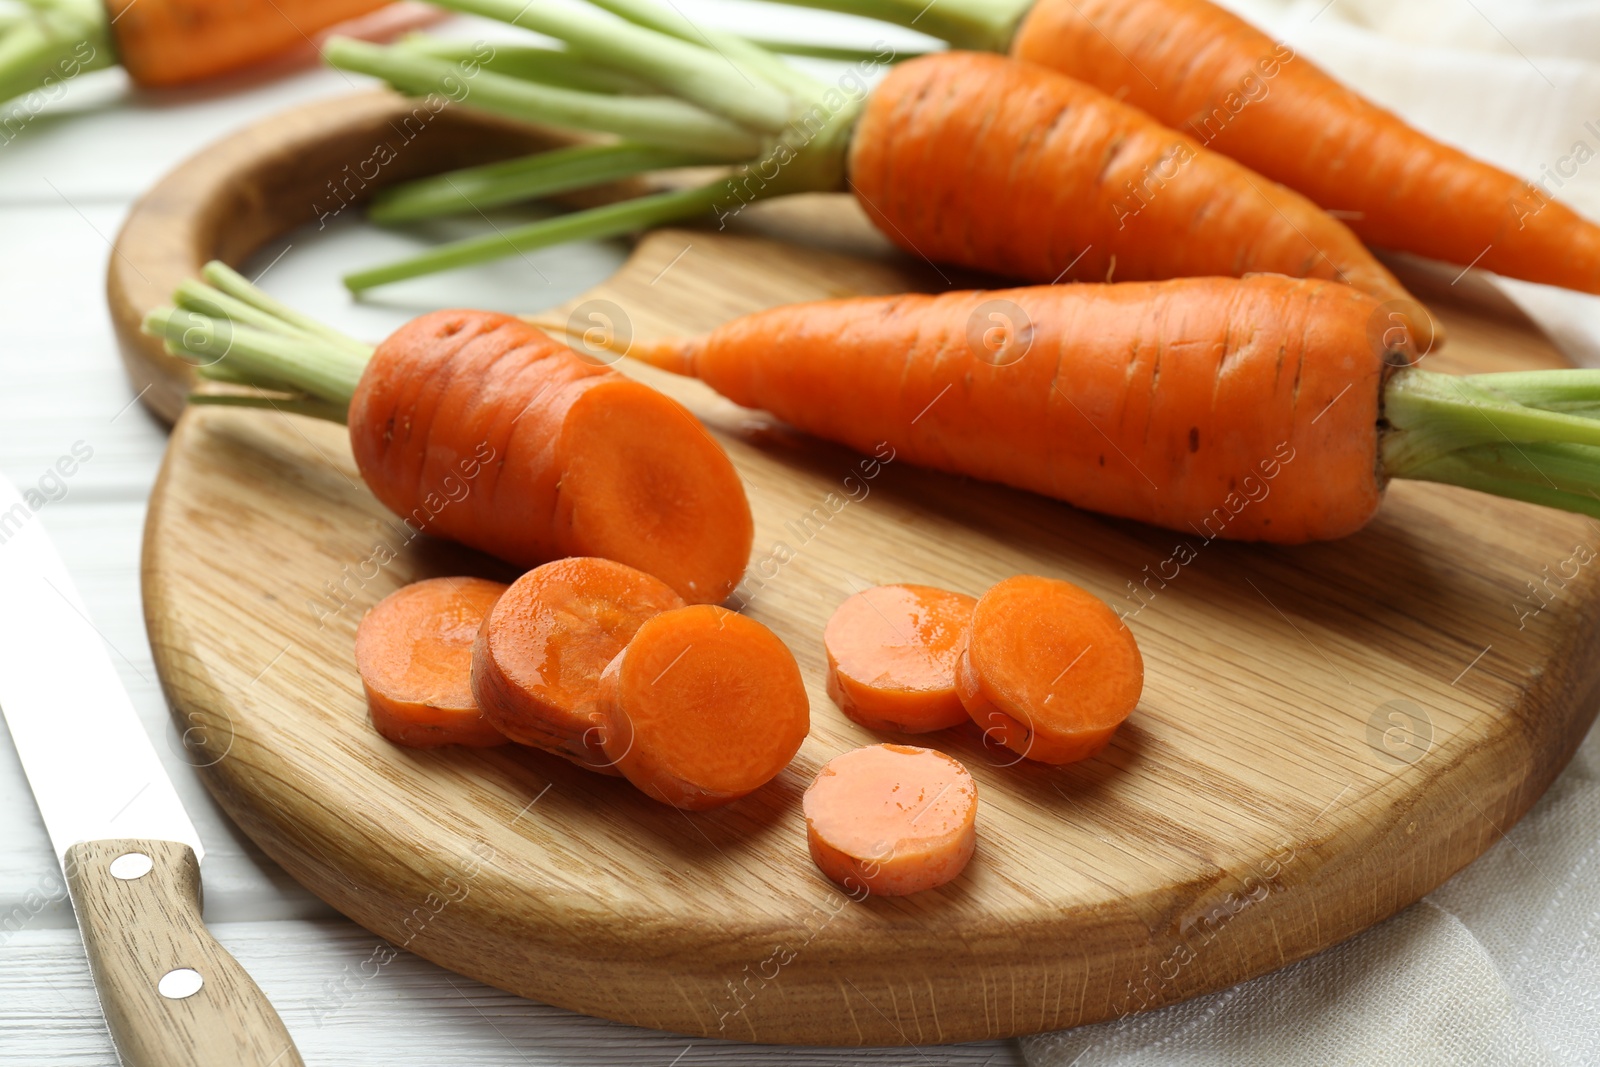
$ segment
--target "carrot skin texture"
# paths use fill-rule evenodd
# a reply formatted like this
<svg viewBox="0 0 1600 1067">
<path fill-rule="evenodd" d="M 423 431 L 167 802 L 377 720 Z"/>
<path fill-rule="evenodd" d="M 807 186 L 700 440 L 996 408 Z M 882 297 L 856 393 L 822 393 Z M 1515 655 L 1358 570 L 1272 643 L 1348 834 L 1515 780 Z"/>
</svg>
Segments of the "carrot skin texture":
<svg viewBox="0 0 1600 1067">
<path fill-rule="evenodd" d="M 1215 538 L 1296 543 L 1345 537 L 1367 523 L 1381 502 L 1376 433 L 1385 356 L 1370 329 L 1378 301 L 1342 284 L 1262 275 L 1241 280 L 1201 279 L 846 299 L 772 309 L 729 322 L 704 337 L 631 353 L 656 364 L 682 366 L 737 404 L 769 411 L 800 429 L 869 454 L 886 442 L 901 460 L 1049 495 L 1083 508 L 1175 528 L 1196 545 Z M 1021 355 L 997 365 L 967 334 L 976 312 L 997 299 L 1015 306 L 1027 320 L 1029 340 Z"/>
<path fill-rule="evenodd" d="M 565 556 L 600 556 L 636 567 L 665 581 L 691 602 L 719 602 L 736 586 L 748 559 L 754 531 L 742 483 L 725 453 L 682 405 L 608 367 L 592 364 L 519 319 L 486 312 L 441 311 L 413 320 L 379 345 L 361 378 L 349 408 L 350 437 L 358 469 L 379 500 L 419 529 L 464 543 L 526 568 Z"/>
<path fill-rule="evenodd" d="M 195 82 L 253 65 L 305 44 L 313 35 L 327 28 L 386 6 L 391 0 L 105 0 L 120 62 L 137 84 L 148 87 L 173 86 Z"/>
<path fill-rule="evenodd" d="M 803 796 L 809 851 L 820 871 L 854 895 L 903 896 L 939 887 L 960 875 L 972 857 L 976 843 L 977 786 L 958 760 L 932 749 L 881 743 L 847 752 L 826 764 Z"/>
<path fill-rule="evenodd" d="M 956 672 L 956 688 L 972 720 L 984 731 L 986 744 L 1000 744 L 1024 758 L 1051 764 L 1064 764 L 1092 757 L 1109 743 L 1116 730 L 1136 706 L 1143 687 L 1143 662 L 1137 645 L 1126 625 L 1104 602 L 1070 583 L 1034 576 L 1016 576 L 997 584 L 979 601 Z"/>
<path fill-rule="evenodd" d="M 713 605 L 695 605 L 659 614 L 646 621 L 602 674 L 598 698 L 603 718 L 602 745 L 607 756 L 629 781 L 655 800 L 688 810 L 705 810 L 739 799 L 766 784 L 788 765 L 809 732 L 809 702 L 795 658 L 773 632 L 747 617 Z"/>
<path fill-rule="evenodd" d="M 1039 282 L 1161 279 L 1184 276 L 1240 276 L 1254 271 L 1339 280 L 1386 300 L 1411 298 L 1348 228 L 1299 195 L 1259 176 L 1094 88 L 1050 70 L 984 53 L 946 52 L 914 59 L 895 67 L 868 98 L 850 145 L 849 180 L 860 203 L 881 231 L 912 254 Z"/>
<path fill-rule="evenodd" d="M 506 588 L 505 584 L 474 578 L 435 578 L 408 585 L 385 598 L 364 616 L 357 628 L 355 655 L 374 727 L 390 742 L 406 747 L 430 748 L 456 744 L 472 747 L 490 747 L 506 743 L 507 738 L 491 725 L 474 700 L 469 679 L 472 636 Z"/>
<path fill-rule="evenodd" d="M 647 618 L 685 604 L 667 584 L 638 570 L 607 560 L 581 557 L 554 561 L 519 577 L 486 615 L 473 646 L 471 676 L 472 692 L 488 721 L 511 741 L 544 749 L 591 770 L 618 775 L 601 747 L 597 693 L 600 674 Z"/>
<path fill-rule="evenodd" d="M 1344 85 L 1232 13 L 1204 0 L 1037 0 L 1012 39 L 1011 55 L 1087 81 L 1327 208 L 1341 211 L 1341 217 L 1366 242 L 1464 265 L 1468 263 L 1514 277 L 1600 293 L 1600 228 L 1516 177 L 1431 138 Z"/>
<path fill-rule="evenodd" d="M 921 585 L 885 585 L 854 594 L 837 608 L 824 627 L 824 644 L 828 662 L 827 693 L 849 718 L 868 729 L 910 733 L 930 732 L 966 723 L 968 716 L 955 691 L 955 668 L 963 634 L 977 601 L 970 596 Z"/>
</svg>

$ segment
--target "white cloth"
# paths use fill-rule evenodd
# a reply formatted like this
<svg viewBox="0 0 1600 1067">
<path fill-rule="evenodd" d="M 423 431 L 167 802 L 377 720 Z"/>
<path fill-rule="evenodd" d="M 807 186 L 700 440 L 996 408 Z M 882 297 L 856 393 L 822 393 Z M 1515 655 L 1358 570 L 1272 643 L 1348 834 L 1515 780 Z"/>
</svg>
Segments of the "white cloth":
<svg viewBox="0 0 1600 1067">
<path fill-rule="evenodd" d="M 1534 810 L 1481 858 L 1418 904 L 1358 937 L 1299 964 L 1221 992 L 1124 1020 L 1024 1039 L 1024 1054 L 1035 1067 L 1280 1067 L 1298 1065 L 1526 1065 L 1564 1067 L 1600 1064 L 1600 734 L 1598 729 Z M 1227 0 L 1231 7 L 1431 134 L 1531 180 L 1570 155 L 1580 140 L 1595 152 L 1557 192 L 1571 207 L 1600 220 L 1600 2 L 1511 0 L 1337 0 Z M 1498 284 L 1577 361 L 1600 367 L 1600 298 L 1496 278 Z"/>
</svg>

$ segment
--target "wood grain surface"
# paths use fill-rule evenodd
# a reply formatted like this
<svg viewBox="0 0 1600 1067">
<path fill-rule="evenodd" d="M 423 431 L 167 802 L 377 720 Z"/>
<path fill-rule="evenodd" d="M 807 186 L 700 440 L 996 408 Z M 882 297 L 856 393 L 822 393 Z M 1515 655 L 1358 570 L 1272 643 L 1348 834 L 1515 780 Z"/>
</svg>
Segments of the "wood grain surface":
<svg viewBox="0 0 1600 1067">
<path fill-rule="evenodd" d="M 1213 542 L 1076 511 L 1049 500 L 887 462 L 867 479 L 859 456 L 797 435 L 690 382 L 627 367 L 687 404 L 725 445 L 747 482 L 758 526 L 746 607 L 794 649 L 812 697 L 813 732 L 790 769 L 759 793 L 718 811 L 688 815 L 530 749 L 415 752 L 389 746 L 368 725 L 351 649 L 360 614 L 402 583 L 444 573 L 508 576 L 494 560 L 410 534 L 360 485 L 342 428 L 274 413 L 193 409 L 178 422 L 148 518 L 144 566 L 147 622 L 162 681 L 219 801 L 263 848 L 318 895 L 393 944 L 510 991 L 589 1013 L 662 1029 L 762 1042 L 917 1045 L 1040 1031 L 1126 1015 L 1265 973 L 1346 938 L 1419 898 L 1500 838 L 1564 765 L 1595 713 L 1595 582 L 1596 528 L 1580 518 L 1437 486 L 1396 484 L 1375 523 L 1344 542 L 1290 548 Z M 917 898 L 849 900 L 808 859 L 798 797 L 819 765 L 846 748 L 883 739 L 847 721 L 824 696 L 821 625 L 844 596 L 881 581 L 925 582 L 972 593 L 1018 571 L 1070 578 L 1125 612 L 1144 652 L 1149 680 L 1140 706 L 1100 758 L 1059 769 L 987 749 L 975 728 L 922 737 L 963 760 L 980 784 L 979 853 L 961 879 Z M 926 283 L 927 268 L 838 249 L 875 249 L 849 203 L 819 198 L 766 213 L 760 226 L 813 242 L 675 229 L 650 235 L 612 281 L 540 320 L 623 323 L 638 337 L 706 329 L 733 315 L 781 302 Z M 1466 303 L 1439 301 L 1453 342 L 1429 364 L 1453 370 L 1553 365 L 1557 356 L 1526 324 Z M 256 155 L 279 159 L 270 142 L 242 139 L 210 178 L 249 187 Z M 254 234 L 296 224 L 298 207 L 260 193 Z M 363 150 L 334 122 L 321 159 Z M 183 250 L 170 269 L 191 269 L 211 248 Z M 1174 571 L 1169 561 L 1181 541 L 1195 557 Z"/>
<path fill-rule="evenodd" d="M 303 1067 L 303 1062 L 278 1014 L 244 968 L 216 940 L 203 923 L 199 861 L 187 844 L 152 840 L 100 840 L 72 845 L 64 859 L 67 881 L 106 1020 L 124 1067 L 210 1067 L 228 1063 L 244 1067 Z M 176 971 L 199 975 L 199 987 L 167 988 L 162 984 Z"/>
</svg>

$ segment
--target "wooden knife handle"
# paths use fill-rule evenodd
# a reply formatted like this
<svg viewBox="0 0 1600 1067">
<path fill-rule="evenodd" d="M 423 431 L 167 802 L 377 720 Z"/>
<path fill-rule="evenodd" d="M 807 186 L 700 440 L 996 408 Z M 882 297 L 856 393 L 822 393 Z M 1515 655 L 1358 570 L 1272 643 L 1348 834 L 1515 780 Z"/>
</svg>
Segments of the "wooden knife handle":
<svg viewBox="0 0 1600 1067">
<path fill-rule="evenodd" d="M 124 1067 L 303 1067 L 303 1062 L 273 1006 L 241 966 L 212 936 L 202 921 L 200 868 L 193 850 L 181 843 L 149 840 L 101 840 L 73 845 L 64 857 L 67 882 L 105 1018 Z"/>
</svg>

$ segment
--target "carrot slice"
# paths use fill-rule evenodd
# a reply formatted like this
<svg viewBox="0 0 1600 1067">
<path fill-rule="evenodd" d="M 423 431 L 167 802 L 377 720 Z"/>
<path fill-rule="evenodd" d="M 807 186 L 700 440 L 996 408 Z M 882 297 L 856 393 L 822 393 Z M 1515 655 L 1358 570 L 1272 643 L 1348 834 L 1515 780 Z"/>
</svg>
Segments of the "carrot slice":
<svg viewBox="0 0 1600 1067">
<path fill-rule="evenodd" d="M 957 692 L 972 719 L 985 730 L 985 740 L 997 741 L 1022 757 L 1059 765 L 1087 758 L 1100 751 L 1137 704 L 1143 685 L 1143 662 L 1131 631 L 1104 602 L 1069 582 L 1034 576 L 1016 576 L 995 585 L 978 602 L 957 668 Z"/>
<path fill-rule="evenodd" d="M 588 768 L 615 773 L 600 746 L 596 696 L 600 675 L 648 618 L 684 604 L 668 584 L 642 571 L 602 558 L 576 557 L 551 562 L 528 572 L 512 584 L 484 619 L 472 651 L 472 691 L 489 722 L 513 741 L 545 749 Z"/>
<path fill-rule="evenodd" d="M 405 586 L 381 600 L 360 620 L 355 641 L 356 664 L 365 690 L 373 725 L 389 741 L 406 747 L 429 748 L 452 744 L 485 747 L 506 743 L 506 737 L 493 727 L 474 700 L 469 678 L 473 644 L 482 621 L 508 587 L 502 583 L 469 577 L 449 577 L 424 580 Z"/>
<path fill-rule="evenodd" d="M 609 664 L 601 678 L 602 744 L 606 755 L 630 781 L 656 800 L 690 810 L 711 808 L 742 797 L 769 781 L 787 766 L 809 731 L 809 702 L 796 660 L 781 640 L 761 623 L 715 605 L 695 605 L 659 614 L 643 623 L 625 649 Z"/>
<path fill-rule="evenodd" d="M 806 792 L 802 804 L 811 855 L 823 874 L 853 892 L 862 887 L 871 895 L 901 896 L 941 886 L 958 876 L 969 862 L 976 844 L 977 785 L 960 761 L 932 749 L 883 743 L 847 752 L 826 764 Z"/>
<path fill-rule="evenodd" d="M 898 584 L 875 587 L 851 596 L 838 607 L 824 629 L 824 643 L 828 659 L 827 692 L 846 715 L 868 729 L 914 733 L 933 731 L 967 722 L 968 716 L 955 691 L 955 672 L 962 639 L 977 602 L 972 596 L 923 585 Z"/>
</svg>

